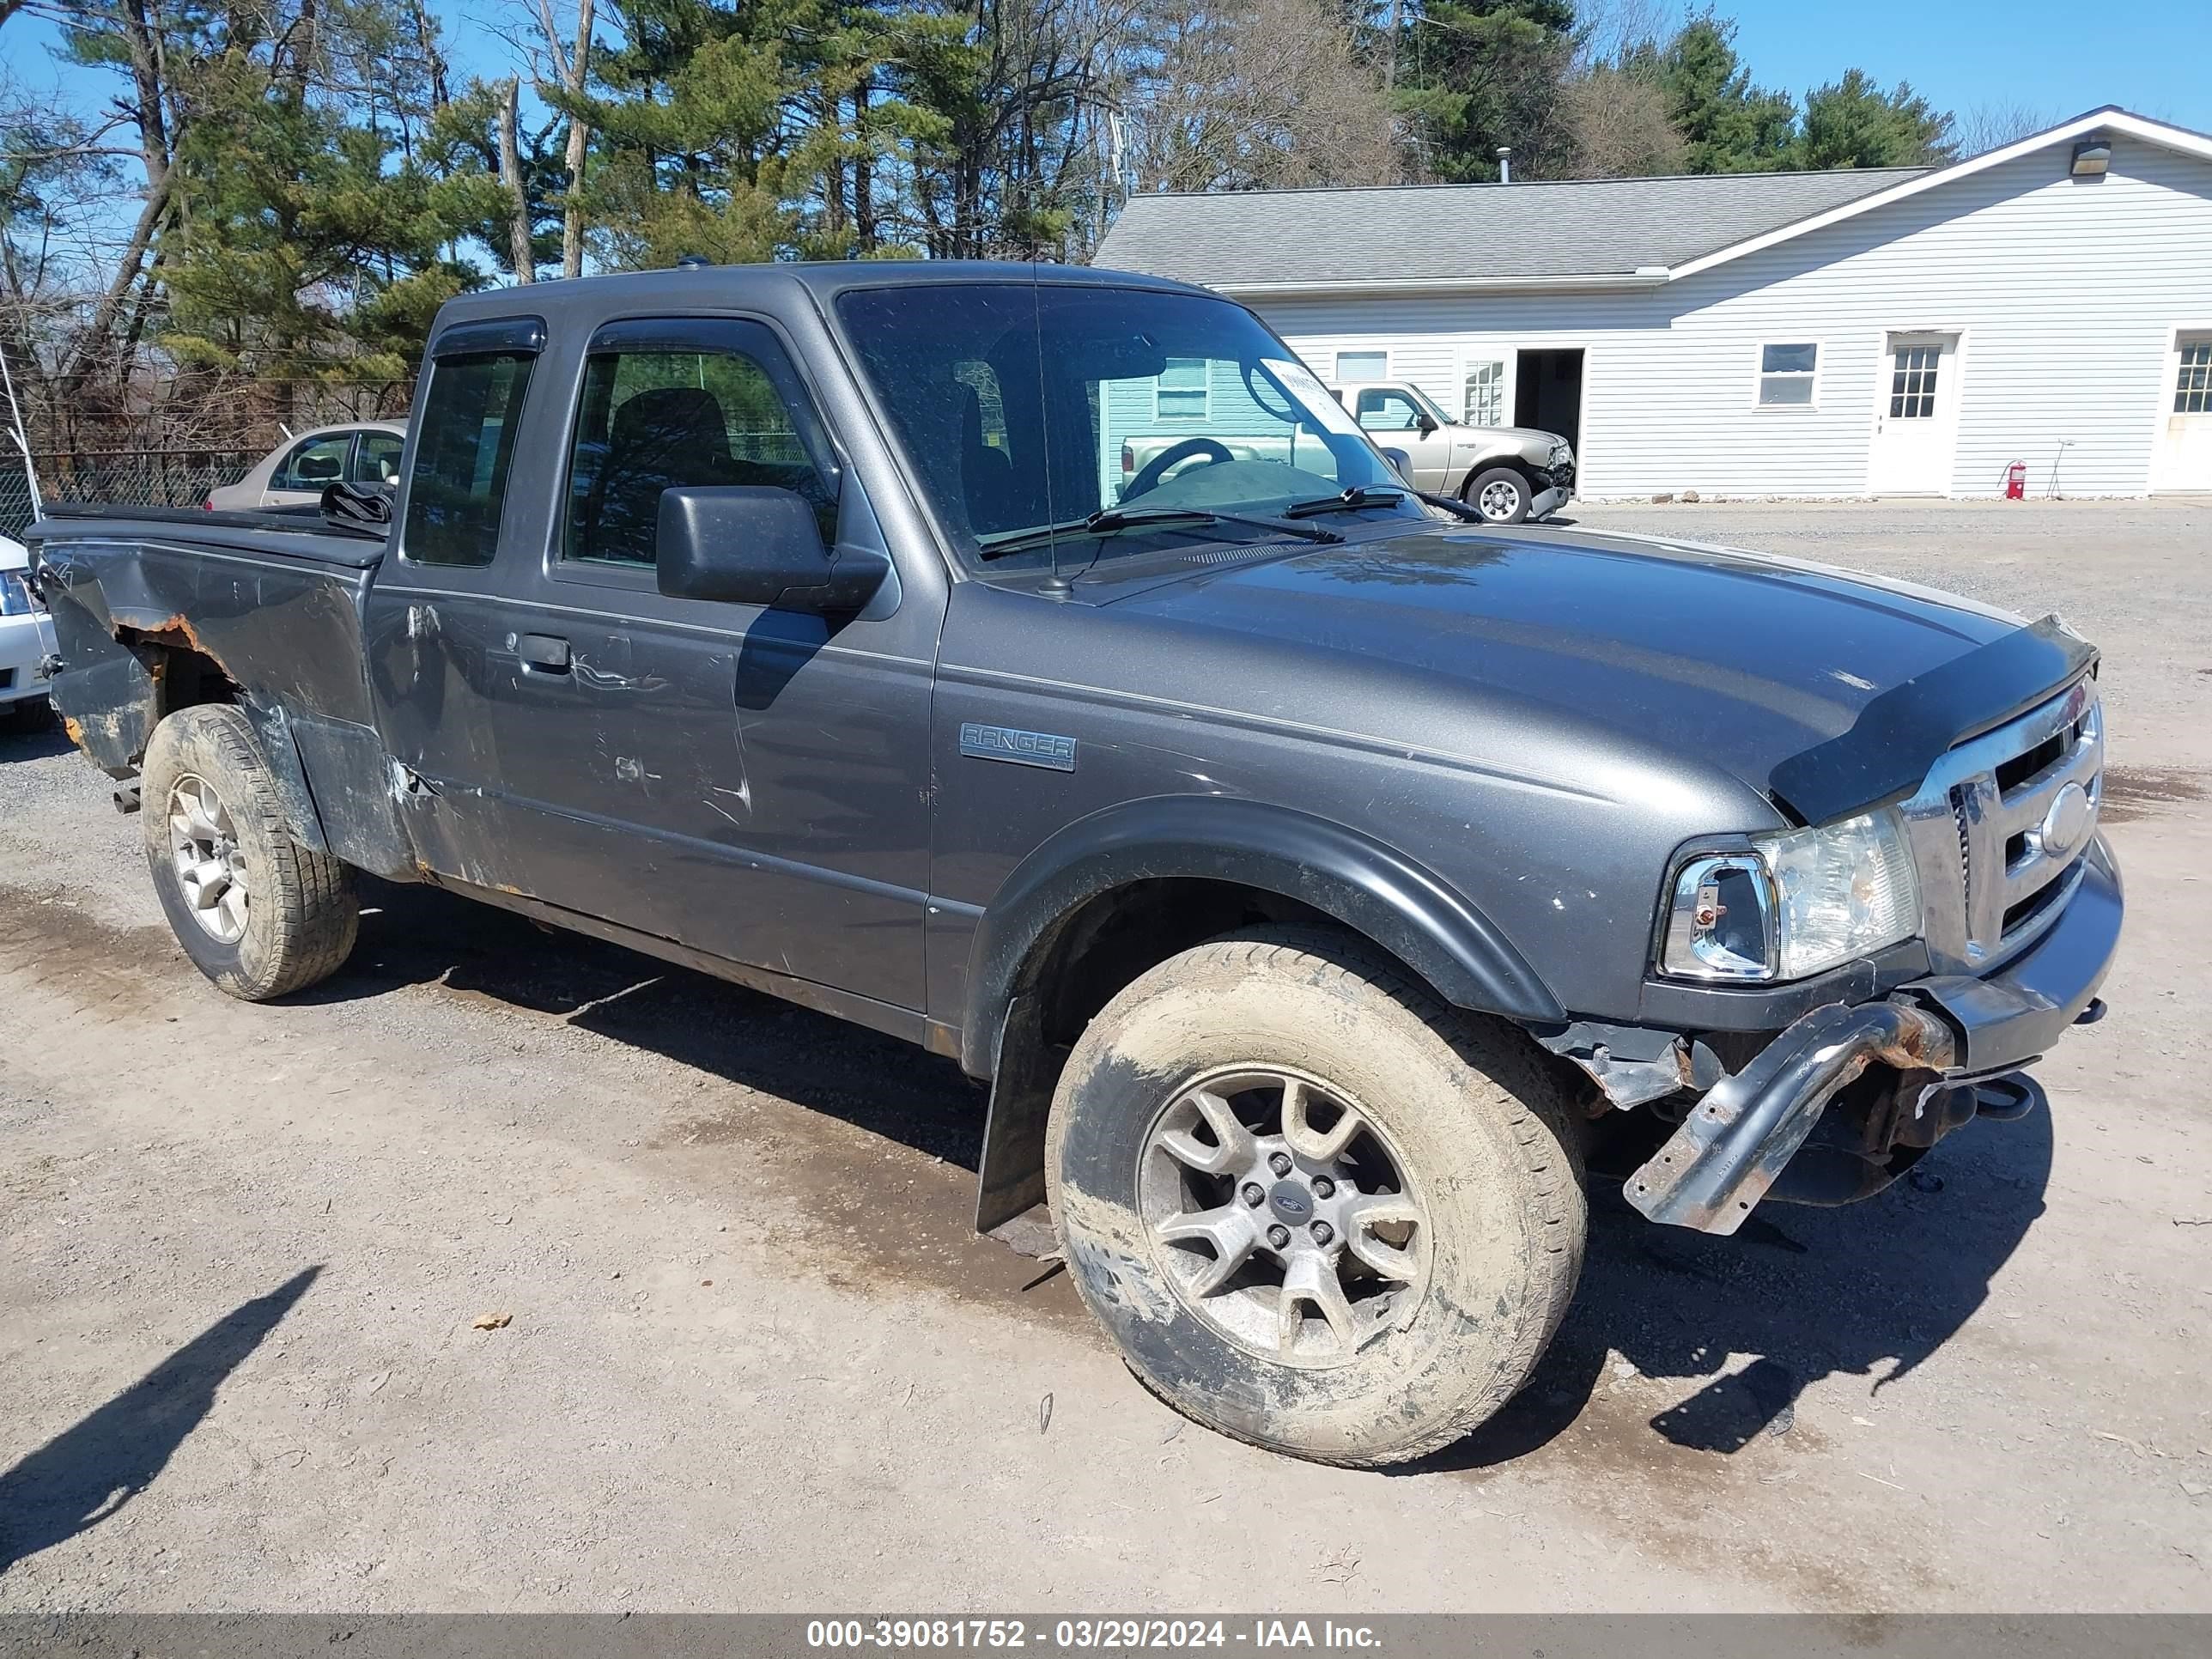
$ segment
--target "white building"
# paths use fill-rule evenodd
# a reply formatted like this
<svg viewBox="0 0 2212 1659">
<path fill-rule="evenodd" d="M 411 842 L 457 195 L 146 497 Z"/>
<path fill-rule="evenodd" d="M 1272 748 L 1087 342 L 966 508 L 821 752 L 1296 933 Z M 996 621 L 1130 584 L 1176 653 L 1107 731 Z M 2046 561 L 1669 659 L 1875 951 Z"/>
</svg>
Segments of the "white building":
<svg viewBox="0 0 2212 1659">
<path fill-rule="evenodd" d="M 1129 202 L 1095 263 L 1205 283 L 1257 309 L 1325 380 L 1404 378 L 1477 423 L 1537 425 L 1574 440 L 1584 496 L 2001 495 L 2012 462 L 2026 464 L 2028 494 L 2081 496 L 2212 490 L 2212 138 L 2106 107 L 1984 155 L 1942 168 L 1139 197 Z"/>
</svg>

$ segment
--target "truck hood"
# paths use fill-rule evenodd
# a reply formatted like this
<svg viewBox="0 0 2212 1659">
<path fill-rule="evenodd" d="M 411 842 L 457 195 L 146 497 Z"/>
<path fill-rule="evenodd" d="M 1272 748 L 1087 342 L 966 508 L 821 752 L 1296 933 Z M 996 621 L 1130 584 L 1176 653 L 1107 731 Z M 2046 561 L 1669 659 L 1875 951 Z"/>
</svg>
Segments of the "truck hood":
<svg viewBox="0 0 2212 1659">
<path fill-rule="evenodd" d="M 1176 625 L 1265 638 L 1318 673 L 1353 659 L 1366 675 L 1443 677 L 1461 690 L 1476 738 L 1490 721 L 1601 730 L 1682 764 L 1716 766 L 1814 822 L 1911 785 L 1952 741 L 2004 719 L 2080 669 L 2094 653 L 2054 623 L 2026 631 L 2020 618 L 1950 595 L 1786 559 L 1680 542 L 1534 527 L 1508 532 L 1443 526 L 1206 571 L 1115 598 L 1109 587 L 1094 598 Z M 1389 696 L 1338 704 L 1370 710 L 1368 723 L 1388 718 Z"/>
</svg>

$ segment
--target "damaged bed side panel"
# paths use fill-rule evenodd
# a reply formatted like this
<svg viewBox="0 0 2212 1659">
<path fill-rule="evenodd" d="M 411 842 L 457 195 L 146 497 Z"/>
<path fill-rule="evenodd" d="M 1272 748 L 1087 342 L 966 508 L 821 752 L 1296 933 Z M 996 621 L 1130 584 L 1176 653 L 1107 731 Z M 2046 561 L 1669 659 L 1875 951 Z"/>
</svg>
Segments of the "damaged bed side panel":
<svg viewBox="0 0 2212 1659">
<path fill-rule="evenodd" d="M 362 605 L 372 571 L 349 544 L 340 558 L 315 557 L 314 536 L 187 535 L 169 526 L 52 521 L 33 527 L 43 591 L 53 615 L 60 661 L 52 693 L 72 740 L 112 778 L 135 776 L 155 725 L 170 710 L 208 700 L 234 700 L 255 726 L 295 837 L 380 875 L 412 879 L 416 862 L 392 799 L 362 666 Z"/>
</svg>

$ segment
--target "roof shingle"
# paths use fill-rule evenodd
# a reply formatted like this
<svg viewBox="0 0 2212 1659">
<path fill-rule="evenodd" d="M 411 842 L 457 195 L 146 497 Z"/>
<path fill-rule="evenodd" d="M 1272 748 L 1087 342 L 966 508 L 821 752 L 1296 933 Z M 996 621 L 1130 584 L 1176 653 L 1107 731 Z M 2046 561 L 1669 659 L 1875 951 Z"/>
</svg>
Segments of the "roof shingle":
<svg viewBox="0 0 2212 1659">
<path fill-rule="evenodd" d="M 1917 177 L 1928 168 L 1896 168 L 1457 185 L 1395 186 L 1135 196 L 1094 254 L 1093 264 L 1220 288 L 1279 283 L 1359 284 L 1628 276 L 1642 269 L 1673 266 Z"/>
</svg>

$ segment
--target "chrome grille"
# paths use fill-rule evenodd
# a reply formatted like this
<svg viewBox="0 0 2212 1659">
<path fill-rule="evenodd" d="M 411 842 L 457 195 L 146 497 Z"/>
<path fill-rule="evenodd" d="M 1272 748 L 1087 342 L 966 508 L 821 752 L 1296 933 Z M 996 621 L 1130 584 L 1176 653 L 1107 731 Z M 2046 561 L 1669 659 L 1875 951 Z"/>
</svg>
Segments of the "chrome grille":
<svg viewBox="0 0 2212 1659">
<path fill-rule="evenodd" d="M 2080 860 L 2094 834 L 2102 787 L 2102 715 L 2093 682 L 2086 679 L 2031 712 L 1944 754 L 1904 808 L 1922 892 L 1924 937 L 1937 971 L 1981 973 L 2025 946 L 2055 919 L 2081 873 Z M 2075 800 L 2059 805 L 2069 786 L 2078 786 L 2087 805 L 2086 817 Z"/>
</svg>

